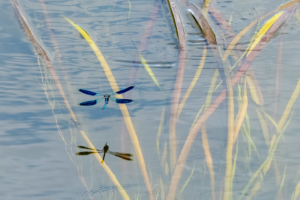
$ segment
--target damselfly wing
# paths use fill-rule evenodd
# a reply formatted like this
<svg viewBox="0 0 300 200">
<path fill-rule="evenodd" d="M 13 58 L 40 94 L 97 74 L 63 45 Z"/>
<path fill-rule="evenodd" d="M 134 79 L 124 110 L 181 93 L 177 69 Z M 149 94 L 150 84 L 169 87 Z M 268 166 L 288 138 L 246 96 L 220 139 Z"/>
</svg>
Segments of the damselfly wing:
<svg viewBox="0 0 300 200">
<path fill-rule="evenodd" d="M 76 146 L 79 148 L 88 150 L 90 151 L 87 151 L 77 152 L 76 155 L 87 155 L 95 153 L 103 153 L 103 158 L 102 163 L 103 163 L 106 153 L 110 154 L 123 159 L 125 160 L 132 161 L 132 158 L 131 158 L 133 155 L 129 153 L 125 153 L 115 152 L 109 151 L 109 147 L 106 143 L 102 150 L 96 149 L 91 148 L 83 146 Z"/>
</svg>

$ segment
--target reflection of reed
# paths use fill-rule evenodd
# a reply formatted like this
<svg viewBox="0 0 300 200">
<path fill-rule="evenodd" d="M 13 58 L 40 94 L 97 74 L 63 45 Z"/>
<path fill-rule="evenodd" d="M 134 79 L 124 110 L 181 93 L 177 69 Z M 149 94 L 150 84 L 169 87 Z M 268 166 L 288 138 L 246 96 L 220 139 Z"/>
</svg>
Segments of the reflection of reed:
<svg viewBox="0 0 300 200">
<path fill-rule="evenodd" d="M 142 174 L 146 185 L 147 191 L 148 189 L 150 199 L 153 200 L 153 196 L 151 186 L 146 168 L 145 162 L 144 159 L 139 142 L 138 138 L 137 136 L 128 110 L 126 104 L 119 104 L 120 109 L 123 115 L 124 120 L 128 130 L 134 147 Z M 76 24 L 69 19 L 65 18 L 72 26 L 74 26 L 85 39 L 88 43 L 96 55 L 103 68 L 104 71 L 114 92 L 116 92 L 120 90 L 114 77 L 110 69 L 110 68 L 101 52 L 94 42 L 90 37 L 86 31 L 81 27 Z M 122 98 L 122 97 L 121 93 L 120 95 L 116 95 L 117 98 Z"/>
<path fill-rule="evenodd" d="M 172 102 L 169 137 L 171 168 L 168 164 L 168 145 L 165 141 L 163 152 L 159 152 L 159 141 L 163 128 L 165 107 L 163 110 L 156 140 L 158 152 L 161 157 L 160 163 L 163 172 L 159 179 L 159 187 L 154 183 L 152 188 L 147 174 L 146 167 L 136 134 L 127 108 L 120 106 L 125 122 L 138 155 L 139 163 L 150 198 L 153 199 L 152 190 L 157 198 L 160 194 L 161 199 L 165 199 L 166 195 L 168 200 L 181 199 L 181 194 L 185 189 L 194 173 L 195 166 L 179 193 L 178 187 L 189 151 L 198 132 L 201 131 L 202 145 L 205 157 L 205 164 L 208 168 L 210 176 L 211 199 L 216 199 L 216 191 L 220 194 L 219 199 L 244 199 L 247 193 L 247 199 L 252 199 L 262 187 L 266 174 L 273 164 L 275 168 L 278 190 L 277 199 L 283 198 L 286 172 L 287 164 L 285 164 L 284 170 L 277 164 L 275 152 L 278 144 L 282 140 L 283 135 L 293 116 L 293 107 L 300 92 L 300 79 L 278 123 L 275 118 L 277 110 L 272 118 L 265 110 L 261 91 L 250 65 L 255 58 L 269 41 L 274 33 L 293 12 L 300 0 L 296 0 L 283 5 L 273 11 L 253 22 L 235 36 L 228 23 L 224 20 L 213 6 L 204 3 L 204 16 L 208 10 L 212 13 L 221 25 L 233 39 L 225 52 L 222 64 L 230 64 L 229 55 L 236 60 L 236 64 L 232 67 L 230 71 L 237 65 L 241 67 L 232 80 L 229 73 L 227 74 L 228 102 L 228 111 L 226 163 L 226 169 L 225 176 L 220 179 L 221 187 L 216 189 L 214 165 L 213 154 L 210 149 L 209 142 L 209 134 L 206 130 L 206 121 L 226 97 L 224 90 L 215 101 L 211 103 L 213 93 L 216 92 L 216 82 L 220 71 L 215 71 L 206 99 L 206 103 L 201 108 L 191 128 L 177 162 L 176 147 L 177 140 L 176 135 L 176 123 L 186 100 L 197 80 L 203 67 L 206 51 L 205 47 L 197 72 L 187 92 L 179 105 L 181 86 L 183 79 L 185 60 L 185 42 L 183 29 L 178 11 L 174 7 L 174 2 L 170 0 L 171 10 L 180 44 L 179 64 Z M 42 83 L 56 122 L 58 132 L 65 143 L 67 152 L 77 167 L 79 176 L 89 193 L 91 200 L 93 193 L 84 180 L 80 163 L 74 161 L 73 153 L 70 144 L 62 132 L 60 123 L 64 123 L 55 112 L 61 106 L 55 100 L 55 93 L 54 84 L 57 87 L 70 113 L 71 117 L 66 124 L 70 129 L 72 140 L 76 140 L 76 136 L 73 132 L 73 125 L 84 135 L 83 131 L 68 103 L 63 90 L 47 55 L 43 49 L 36 41 L 22 15 L 17 12 L 21 22 L 29 38 L 44 59 L 47 66 L 42 70 L 40 66 Z M 269 27 L 263 26 L 259 33 L 254 36 L 243 55 L 233 49 L 244 49 L 238 47 L 237 43 L 259 20 L 274 13 L 286 7 L 286 11 L 275 14 L 272 18 L 274 23 L 266 23 Z M 255 120 L 260 124 L 261 132 L 265 139 L 266 146 L 269 150 L 266 157 L 261 156 L 255 140 L 252 141 L 250 121 L 254 117 L 249 114 L 248 95 L 251 99 L 256 111 Z M 233 192 L 234 180 L 239 162 L 238 157 L 241 151 L 246 151 L 245 169 L 249 171 L 250 176 L 246 185 L 238 194 Z M 89 37 L 87 40 L 95 52 L 103 67 L 113 89 L 119 88 L 102 54 Z M 141 60 L 152 79 L 160 89 L 159 84 L 145 59 L 141 56 Z M 237 105 L 238 111 L 235 118 L 234 113 L 234 92 L 233 85 L 238 85 Z M 292 199 L 297 199 L 300 194 L 300 185 L 297 181 L 293 187 L 294 191 Z M 256 153 L 256 159 L 260 162 L 260 166 L 253 171 L 253 153 L 251 158 L 251 151 Z M 267 124 L 267 118 L 274 127 L 274 134 L 270 136 Z M 278 78 L 277 76 L 275 100 L 277 105 L 278 98 Z M 201 15 L 197 21 L 200 28 L 204 19 Z M 246 141 L 245 147 L 239 148 L 241 138 L 244 139 L 242 143 Z M 172 177 L 170 186 L 165 184 L 168 183 L 169 173 Z M 125 192 L 120 191 L 124 199 L 128 199 Z M 158 10 L 157 6 L 152 15 L 156 17 Z M 248 56 L 244 62 L 240 62 L 248 52 Z M 187 1 L 181 0 L 188 9 Z M 137 191 L 136 198 L 140 196 Z M 151 24 L 156 20 L 150 20 Z M 110 193 L 114 196 L 118 193 Z M 281 62 L 281 51 L 279 58 Z M 117 198 L 110 196 L 107 198 Z M 204 113 L 199 117 L 200 113 Z"/>
<path fill-rule="evenodd" d="M 167 198 L 169 200 L 173 200 L 175 197 L 176 189 L 182 174 L 183 167 L 185 166 L 186 160 L 193 142 L 196 136 L 200 129 L 204 124 L 205 122 L 221 103 L 225 99 L 226 95 L 226 91 L 224 89 L 222 92 L 212 105 L 209 107 L 199 119 L 191 130 L 184 145 L 179 157 L 178 162 L 171 180 L 171 183 L 169 187 L 169 192 Z M 262 38 L 252 50 L 248 55 L 244 62 L 241 65 L 239 70 L 231 80 L 230 85 L 234 86 L 240 79 L 244 74 L 245 71 L 247 70 L 251 63 L 260 52 L 263 48 L 270 40 L 273 35 L 283 23 L 293 12 L 297 5 L 298 1 L 293 2 L 295 5 L 290 6 L 281 16 L 279 16 L 274 25 L 268 28 L 268 29 Z M 232 142 L 229 142 L 227 149 L 227 170 L 226 174 L 231 176 L 232 162 L 231 164 L 232 156 L 233 155 L 229 155 L 229 152 L 232 152 Z M 231 190 L 230 186 L 225 186 L 225 192 L 230 194 L 225 194 L 224 199 L 230 198 L 231 194 Z M 234 129 L 232 130 L 228 128 L 228 139 L 231 139 L 232 131 L 234 134 Z M 271 159 L 272 161 L 272 157 L 268 157 L 268 158 L 264 164 L 266 166 Z M 234 127 L 234 117 L 233 122 L 228 125 Z M 248 190 L 245 189 L 243 192 Z M 280 7 L 281 9 L 284 5 Z M 229 118 L 232 119 L 232 116 Z"/>
<path fill-rule="evenodd" d="M 55 101 L 55 94 L 54 96 L 55 90 L 54 91 L 55 86 L 54 85 L 55 83 L 50 74 L 49 75 L 46 66 L 42 67 L 44 68 L 42 69 L 39 56 L 37 56 L 40 72 L 42 85 L 40 86 L 42 87 L 44 91 L 48 101 L 51 107 L 53 115 L 54 116 L 58 132 L 61 138 L 65 144 L 65 148 L 67 153 L 71 160 L 77 167 L 78 174 L 80 179 L 84 185 L 87 191 L 90 198 L 90 199 L 94 199 L 93 198 L 90 192 L 90 188 L 87 185 L 82 173 L 82 167 L 77 164 L 74 157 L 74 153 L 71 146 L 66 140 L 62 132 L 58 121 L 59 121 L 57 114 L 55 112 L 55 107 L 60 107 L 59 103 Z M 76 135 L 73 133 L 71 125 L 69 128 L 70 130 L 72 140 L 76 140 Z M 69 120 L 69 124 L 71 124 L 70 122 Z"/>
<path fill-rule="evenodd" d="M 177 162 L 177 144 L 176 129 L 177 115 L 179 102 L 181 91 L 183 80 L 185 66 L 186 58 L 186 48 L 185 35 L 181 18 L 177 7 L 174 1 L 175 0 L 168 0 L 168 6 L 169 4 L 171 14 L 173 18 L 175 29 L 179 42 L 180 53 L 179 56 L 178 68 L 174 90 L 173 94 L 171 110 L 170 119 L 169 138 L 170 152 L 170 167 L 172 173 L 174 169 Z"/>
<path fill-rule="evenodd" d="M 41 56 L 43 58 L 46 65 L 52 76 L 56 86 L 57 87 L 62 98 L 66 106 L 69 111 L 71 118 L 77 123 L 79 123 L 67 99 L 60 82 L 56 73 L 48 56 L 44 50 L 37 41 L 29 27 L 25 17 L 24 16 L 20 7 L 16 0 L 11 0 L 14 9 L 16 14 L 22 25 L 27 35 L 37 51 Z M 111 179 L 114 184 L 116 185 L 124 199 L 129 199 L 128 195 L 127 194 L 118 181 L 107 165 L 104 163 L 101 165 L 107 173 Z M 81 128 L 80 132 L 83 137 L 91 148 L 95 148 L 94 147 L 92 143 L 87 136 L 83 130 Z M 101 163 L 102 159 L 99 154 L 94 154 L 97 160 Z"/>
</svg>

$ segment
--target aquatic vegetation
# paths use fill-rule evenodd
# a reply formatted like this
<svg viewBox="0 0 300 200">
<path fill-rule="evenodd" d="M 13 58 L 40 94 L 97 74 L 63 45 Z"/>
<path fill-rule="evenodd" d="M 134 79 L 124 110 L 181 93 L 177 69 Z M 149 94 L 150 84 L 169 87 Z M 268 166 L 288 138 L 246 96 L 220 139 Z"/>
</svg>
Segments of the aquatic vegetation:
<svg viewBox="0 0 300 200">
<path fill-rule="evenodd" d="M 135 156 L 140 170 L 135 174 L 141 174 L 149 199 L 192 199 L 190 194 L 196 182 L 203 178 L 202 188 L 194 191 L 198 196 L 204 192 L 203 199 L 256 199 L 270 179 L 270 173 L 274 171 L 277 183 L 273 185 L 277 193 L 272 195 L 278 199 L 288 198 L 297 199 L 300 193 L 300 172 L 292 179 L 288 176 L 291 172 L 287 162 L 278 162 L 279 147 L 286 139 L 289 126 L 294 127 L 293 117 L 297 115 L 295 105 L 300 92 L 300 78 L 284 96 L 288 101 L 284 103 L 279 101 L 281 97 L 279 87 L 282 82 L 283 50 L 284 38 L 279 33 L 285 28 L 289 26 L 288 19 L 295 15 L 295 19 L 299 20 L 299 13 L 296 9 L 300 2 L 299 0 L 288 2 L 263 16 L 256 16 L 256 20 L 243 26 L 237 35 L 233 25 L 235 21 L 233 13 L 226 19 L 218 9 L 209 1 L 204 1 L 202 11 L 196 3 L 182 0 L 178 3 L 172 0 L 168 0 L 165 5 L 160 1 L 156 3 L 144 31 L 138 48 L 133 45 L 136 51 L 136 62 L 141 65 L 132 69 L 128 82 L 132 83 L 137 75 L 138 67 L 146 73 L 147 81 L 152 84 L 161 104 L 153 106 L 150 111 L 158 109 L 159 116 L 152 117 L 158 122 L 155 128 L 157 134 L 147 135 L 147 142 L 142 140 L 141 130 L 148 127 L 136 128 L 142 125 L 134 118 L 136 110 L 144 108 L 127 109 L 126 104 L 132 102 L 132 99 L 123 98 L 122 94 L 134 88 L 132 85 L 120 91 L 117 82 L 117 70 L 113 70 L 109 64 L 111 57 L 107 56 L 97 38 L 91 37 L 94 31 L 77 24 L 77 19 L 64 17 L 66 26 L 72 27 L 69 32 L 80 34 L 84 39 L 84 45 L 88 44 L 94 54 L 99 61 L 105 75 L 105 81 L 109 83 L 114 93 L 103 94 L 80 88 L 79 92 L 92 96 L 99 96 L 98 99 L 82 102 L 81 107 L 94 105 L 105 99 L 103 110 L 110 100 L 119 104 L 120 112 L 114 115 L 122 116 L 126 127 L 123 131 L 128 132 L 134 149 L 134 154 L 111 152 L 106 144 L 102 150 L 96 149 L 88 136 L 84 122 L 79 113 L 73 111 L 69 99 L 76 101 L 74 94 L 67 97 L 63 84 L 67 85 L 68 92 L 72 94 L 72 86 L 66 73 L 64 77 L 66 82 L 61 82 L 58 69 L 53 67 L 53 61 L 48 54 L 47 48 L 41 45 L 16 0 L 11 0 L 13 6 L 27 36 L 35 48 L 39 65 L 42 59 L 45 66 L 43 73 L 41 69 L 42 85 L 56 120 L 58 132 L 65 143 L 72 161 L 80 158 L 74 158 L 73 146 L 87 150 L 75 154 L 80 155 L 93 154 L 121 195 L 123 199 L 144 199 L 145 197 L 139 189 L 131 193 L 118 181 L 117 177 L 104 161 L 106 153 L 128 160 Z M 169 14 L 167 19 L 172 25 L 173 30 L 177 37 L 177 67 L 171 69 L 175 76 L 170 95 L 159 73 L 145 58 L 146 44 L 158 17 L 159 9 L 164 6 L 168 6 Z M 277 63 L 274 102 L 274 109 L 270 111 L 270 97 L 263 93 L 270 88 L 260 82 L 262 76 L 256 78 L 260 72 L 255 67 L 257 58 L 270 47 L 280 37 L 277 55 Z M 56 108 L 58 104 L 54 99 L 56 89 L 69 113 L 69 122 L 81 135 L 88 146 L 79 146 L 74 136 L 67 142 L 60 128 Z M 188 29 L 191 24 L 203 41 L 195 49 L 188 40 Z M 157 151 L 157 160 L 153 161 L 150 156 L 154 151 L 149 152 L 142 146 L 146 143 Z M 128 1 L 129 11 L 124 18 L 128 24 L 135 6 Z M 195 52 L 199 54 L 192 68 L 188 65 L 194 60 L 191 55 Z M 90 190 L 81 171 L 79 176 L 86 189 Z M 220 119 L 224 120 L 222 128 L 215 127 L 214 123 Z M 53 46 L 58 46 L 54 39 L 55 33 L 50 33 Z M 146 125 L 153 126 L 148 117 Z M 47 11 L 47 6 L 41 1 L 42 7 Z M 73 161 L 79 169 L 80 161 Z M 188 78 L 186 74 L 192 74 L 190 83 Z M 186 116 L 195 114 L 192 120 Z M 193 151 L 196 156 L 201 154 L 201 158 L 192 156 Z M 247 41 L 244 48 L 242 38 Z M 224 145 L 212 136 L 214 134 Z M 92 200 L 93 192 L 88 195 Z M 99 117 L 99 123 L 104 119 Z M 103 158 L 98 154 L 103 152 Z M 50 30 L 50 23 L 46 20 Z M 250 29 L 256 26 L 256 30 Z M 152 101 L 146 98 L 148 103 Z"/>
</svg>

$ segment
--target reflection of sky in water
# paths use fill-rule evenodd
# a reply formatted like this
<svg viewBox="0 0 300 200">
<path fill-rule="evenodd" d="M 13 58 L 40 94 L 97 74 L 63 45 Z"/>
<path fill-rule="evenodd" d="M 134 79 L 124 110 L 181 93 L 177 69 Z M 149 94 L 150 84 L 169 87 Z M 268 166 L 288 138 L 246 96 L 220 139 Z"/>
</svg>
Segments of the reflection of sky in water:
<svg viewBox="0 0 300 200">
<path fill-rule="evenodd" d="M 140 142 L 154 194 L 158 192 L 159 178 L 161 175 L 167 185 L 170 179 L 165 176 L 165 170 L 160 165 L 160 159 L 156 152 L 156 136 L 163 106 L 167 105 L 163 132 L 160 141 L 160 151 L 163 151 L 164 143 L 168 141 L 170 105 L 177 69 L 178 47 L 169 12 L 164 2 L 147 43 L 142 53 L 152 69 L 164 92 L 160 92 L 140 63 L 134 63 L 138 58 L 137 50 L 145 27 L 156 2 L 148 1 L 131 1 L 132 7 L 130 18 L 128 20 L 128 1 L 104 1 L 100 3 L 95 1 L 63 1 L 48 1 L 47 6 L 52 27 L 62 55 L 62 63 L 57 59 L 39 2 L 22 1 L 21 6 L 26 13 L 35 35 L 42 43 L 53 62 L 54 67 L 73 110 L 93 144 L 100 149 L 107 141 L 111 151 L 135 153 L 118 105 L 112 102 L 102 111 L 103 102 L 93 107 L 79 107 L 76 103 L 94 99 L 77 91 L 82 88 L 105 93 L 113 92 L 94 53 L 75 29 L 63 19 L 63 15 L 71 19 L 85 28 L 100 49 L 111 68 L 120 88 L 125 88 L 129 82 L 137 86 L 123 97 L 137 100 L 128 107 Z M 9 2 L 0 2 L 0 64 L 1 68 L 0 121 L 0 154 L 2 158 L 0 166 L 0 194 L 6 199 L 88 199 L 90 195 L 99 200 L 113 193 L 120 200 L 120 196 L 105 172 L 99 165 L 93 156 L 79 158 L 75 156 L 76 145 L 87 145 L 72 122 L 48 70 L 43 65 L 39 66 L 33 48 L 18 21 Z M 299 45 L 296 41 L 299 25 L 293 16 L 272 41 L 255 60 L 253 67 L 264 95 L 265 109 L 268 113 L 272 113 L 274 106 L 274 88 L 276 77 L 276 61 L 278 42 L 283 33 L 283 64 L 277 121 L 279 119 L 292 93 L 299 78 L 297 58 Z M 177 125 L 178 152 L 182 148 L 191 125 L 200 108 L 205 102 L 212 75 L 217 66 L 213 56 L 209 50 L 206 63 L 200 77 L 185 106 Z M 227 104 L 225 100 L 206 123 L 208 138 L 214 163 L 217 190 L 222 186 L 225 170 L 225 153 L 227 141 Z M 196 200 L 200 193 L 205 198 L 210 198 L 210 179 L 208 170 L 205 164 L 201 136 L 197 135 L 187 161 L 179 187 L 179 191 L 195 166 L 194 174 L 182 195 Z M 282 2 L 269 2 L 252 1 L 247 3 L 236 1 L 227 1 L 214 4 L 228 20 L 232 14 L 232 28 L 237 33 L 256 18 L 276 8 Z M 285 142 L 280 143 L 276 157 L 281 174 L 287 161 L 286 183 L 293 183 L 299 160 L 297 113 L 299 106 L 296 100 L 293 117 L 285 133 Z M 139 194 L 142 199 L 148 198 L 136 157 L 133 162 L 127 162 L 112 156 L 107 158 L 106 162 L 130 196 Z M 186 69 L 181 95 L 185 92 L 193 78 L 201 57 L 204 40 L 199 35 L 195 24 L 188 21 L 190 16 L 184 15 L 188 48 Z M 252 138 L 263 160 L 268 152 L 254 108 L 249 110 Z M 276 170 L 272 168 L 268 173 L 260 193 L 255 199 L 273 198 L 278 193 L 274 174 Z M 241 192 L 248 180 L 248 169 L 241 167 L 236 170 L 234 192 Z M 241 141 L 239 149 L 241 156 L 237 158 L 240 166 L 249 158 L 245 152 L 249 143 Z M 261 163 L 252 151 L 250 168 L 253 173 Z M 254 32 L 254 28 L 239 42 L 246 45 Z M 255 108 L 249 94 L 249 107 Z M 291 194 L 294 190 L 286 188 L 286 193 Z M 218 34 L 218 40 L 222 42 L 222 36 Z M 85 178 L 85 185 L 79 178 Z M 213 98 L 220 92 L 219 88 Z M 45 94 L 50 98 L 50 104 Z M 91 189 L 89 194 L 86 189 Z"/>
</svg>

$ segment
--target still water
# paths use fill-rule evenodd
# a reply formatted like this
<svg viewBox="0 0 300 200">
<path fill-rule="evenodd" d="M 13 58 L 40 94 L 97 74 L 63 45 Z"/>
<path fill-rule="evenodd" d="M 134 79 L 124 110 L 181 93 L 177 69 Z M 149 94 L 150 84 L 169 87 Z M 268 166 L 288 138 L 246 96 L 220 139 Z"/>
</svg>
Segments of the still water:
<svg viewBox="0 0 300 200">
<path fill-rule="evenodd" d="M 53 68 L 49 69 L 28 38 L 10 2 L 1 0 L 0 5 L 0 45 L 1 86 L 0 107 L 1 128 L 0 137 L 0 191 L 1 199 L 123 199 L 122 190 L 131 199 L 165 199 L 168 195 L 174 170 L 170 163 L 170 142 L 169 138 L 172 101 L 178 71 L 179 45 L 168 3 L 164 0 L 98 1 L 73 1 L 25 0 L 19 3 L 33 35 L 50 58 Z M 251 64 L 264 100 L 259 116 L 254 98 L 248 86 L 248 101 L 247 114 L 233 150 L 232 162 L 235 166 L 231 192 L 231 199 L 286 199 L 297 198 L 297 185 L 300 180 L 299 112 L 300 104 L 297 98 L 285 123 L 284 135 L 278 143 L 269 170 L 260 171 L 246 190 L 247 184 L 268 157 L 272 136 L 278 134 L 274 125 L 264 112 L 278 123 L 282 116 L 299 80 L 299 10 L 285 22 Z M 186 160 L 176 191 L 175 199 L 225 199 L 224 191 L 228 125 L 228 106 L 231 99 L 227 97 L 205 123 L 206 130 L 213 167 L 213 174 L 207 163 L 208 159 L 205 149 L 203 129 L 197 135 Z M 204 67 L 176 122 L 176 154 L 178 158 L 200 109 L 207 101 L 208 92 L 216 69 L 223 73 L 209 47 Z M 286 2 L 281 0 L 251 1 L 234 1 L 212 1 L 211 3 L 230 24 L 233 31 L 236 35 L 252 22 Z M 120 89 L 135 85 L 134 89 L 124 93 L 123 98 L 136 100 L 126 106 L 130 116 L 124 117 L 118 104 L 111 101 L 103 111 L 104 100 L 90 107 L 79 106 L 78 103 L 96 98 L 78 92 L 81 88 L 103 93 L 112 93 L 113 90 L 102 66 L 88 43 L 64 17 L 69 18 L 84 29 L 101 51 Z M 179 103 L 187 91 L 196 73 L 206 45 L 206 41 L 182 2 L 177 2 L 185 31 L 186 49 L 185 67 Z M 110 151 L 133 154 L 133 161 L 124 160 L 110 154 L 105 156 L 105 163 L 123 189 L 119 188 L 93 155 L 77 156 L 77 145 L 89 146 L 88 140 L 98 149 L 102 149 L 107 141 Z M 208 14 L 209 22 L 215 32 L 220 52 L 224 53 L 231 38 L 221 28 L 212 16 Z M 269 17 L 260 21 L 242 37 L 238 44 L 242 46 L 237 53 L 243 53 L 251 38 Z M 233 88 L 235 118 L 241 104 L 238 87 L 243 90 L 244 80 Z M 155 76 L 159 88 L 140 60 L 139 53 L 143 56 Z M 212 102 L 216 99 L 226 84 L 222 84 L 212 94 Z M 201 8 L 202 1 L 193 0 L 194 4 Z M 217 85 L 223 78 L 219 75 L 216 80 Z M 235 61 L 230 57 L 231 67 Z M 136 138 L 132 136 L 132 130 L 136 133 Z M 127 128 L 132 121 L 133 128 Z"/>
</svg>

